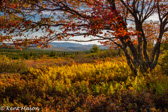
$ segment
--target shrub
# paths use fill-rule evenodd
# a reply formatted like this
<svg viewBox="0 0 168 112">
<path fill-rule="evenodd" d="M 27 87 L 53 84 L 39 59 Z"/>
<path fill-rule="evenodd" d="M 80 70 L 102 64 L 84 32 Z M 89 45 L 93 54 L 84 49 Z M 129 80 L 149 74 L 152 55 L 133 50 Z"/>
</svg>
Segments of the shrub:
<svg viewBox="0 0 168 112">
<path fill-rule="evenodd" d="M 18 60 L 18 61 L 11 60 L 9 59 L 5 56 L 3 56 L 0 60 L 0 73 L 4 73 L 2 72 L 9 73 L 21 73 L 27 70 L 27 66 L 21 61 Z"/>
<path fill-rule="evenodd" d="M 99 111 L 103 112 L 114 111 L 166 111 L 167 107 L 167 96 L 168 85 L 167 81 L 168 77 L 162 74 L 158 75 L 157 70 L 155 70 L 151 73 L 142 74 L 138 72 L 138 76 L 134 77 L 125 60 L 121 57 L 117 62 L 115 58 L 110 60 L 102 61 L 95 61 L 95 63 L 89 63 L 77 64 L 73 62 L 69 63 L 65 65 L 56 66 L 56 65 L 51 66 L 43 65 L 35 67 L 29 67 L 27 71 L 21 74 L 15 73 L 2 73 L 0 76 L 0 106 L 21 106 L 19 105 L 27 106 L 32 105 L 30 106 L 40 107 L 41 111 L 56 111 L 60 112 L 65 111 L 91 111 L 95 112 Z M 12 61 L 4 57 L 10 69 L 9 63 L 13 63 Z M 16 63 L 14 66 L 17 67 Z M 64 60 L 59 60 L 60 62 Z"/>
<path fill-rule="evenodd" d="M 90 51 L 92 53 L 97 53 L 101 50 L 100 49 L 97 45 L 93 45 Z"/>
</svg>

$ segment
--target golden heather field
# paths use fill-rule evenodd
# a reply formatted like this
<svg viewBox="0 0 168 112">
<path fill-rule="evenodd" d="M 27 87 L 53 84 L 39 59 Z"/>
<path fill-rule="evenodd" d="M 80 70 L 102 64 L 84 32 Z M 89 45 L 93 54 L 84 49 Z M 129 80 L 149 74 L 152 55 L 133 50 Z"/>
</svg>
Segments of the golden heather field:
<svg viewBox="0 0 168 112">
<path fill-rule="evenodd" d="M 153 112 L 158 111 L 168 111 L 167 104 L 168 106 L 168 76 L 165 71 L 167 65 L 161 61 L 156 68 L 156 69 L 151 72 L 147 73 L 141 73 L 139 72 L 137 76 L 134 76 L 127 64 L 125 58 L 122 56 L 118 57 L 95 60 L 90 63 L 79 63 L 75 62 L 75 60 L 68 58 L 67 59 L 63 58 L 54 59 L 47 57 L 36 60 L 23 60 L 21 59 L 13 60 L 3 55 L 0 60 L 1 71 L 0 78 L 0 106 L 8 106 L 12 107 L 23 106 L 39 107 L 41 111 L 46 112 L 44 111 L 67 112 L 74 112 L 72 111 L 81 112 L 83 111 L 88 112 L 100 112 L 123 111 L 127 111 L 131 112 L 138 111 L 143 111 L 141 112 L 149 111 Z M 160 60 L 165 58 L 165 55 L 162 55 Z M 163 67 L 165 70 L 164 72 Z"/>
</svg>

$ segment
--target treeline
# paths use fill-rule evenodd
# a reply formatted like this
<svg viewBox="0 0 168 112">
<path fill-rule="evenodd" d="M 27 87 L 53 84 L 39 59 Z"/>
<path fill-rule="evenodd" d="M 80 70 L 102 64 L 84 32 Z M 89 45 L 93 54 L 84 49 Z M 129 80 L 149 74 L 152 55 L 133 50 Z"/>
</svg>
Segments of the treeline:
<svg viewBox="0 0 168 112">
<path fill-rule="evenodd" d="M 43 50 L 29 49 L 23 49 L 23 51 L 22 51 L 15 49 L 1 48 L 0 50 L 0 54 L 3 55 L 4 55 L 10 59 L 38 59 L 44 57 L 55 57 L 53 58 L 62 57 L 66 57 L 68 55 L 76 54 L 76 52 L 71 52 L 55 51 L 47 51 Z"/>
<path fill-rule="evenodd" d="M 23 51 L 18 50 L 16 49 L 0 48 L 0 55 L 4 55 L 10 59 L 38 59 L 46 57 L 53 58 L 60 58 L 58 57 L 67 58 L 74 58 L 72 59 L 79 58 L 87 58 L 96 59 L 108 57 L 120 56 L 123 55 L 123 51 L 122 53 L 121 51 L 116 49 L 117 50 L 102 50 L 98 52 L 93 52 L 92 49 L 89 51 L 75 51 L 71 52 L 65 51 L 67 52 L 61 51 L 48 51 L 44 50 L 28 49 L 23 49 Z"/>
</svg>

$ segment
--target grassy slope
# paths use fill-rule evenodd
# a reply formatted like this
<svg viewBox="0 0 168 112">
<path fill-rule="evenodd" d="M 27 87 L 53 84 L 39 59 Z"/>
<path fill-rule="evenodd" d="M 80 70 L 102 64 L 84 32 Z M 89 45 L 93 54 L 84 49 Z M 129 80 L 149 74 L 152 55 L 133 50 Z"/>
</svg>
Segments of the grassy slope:
<svg viewBox="0 0 168 112">
<path fill-rule="evenodd" d="M 8 57 L 3 56 L 0 60 L 0 72 L 1 70 L 0 79 L 0 106 L 21 106 L 25 105 L 30 106 L 40 107 L 43 111 L 47 109 L 58 111 L 80 111 L 78 112 L 87 111 L 100 112 L 117 111 L 150 111 L 154 110 L 161 111 L 168 111 L 167 107 L 168 103 L 168 76 L 164 70 L 166 70 L 165 65 L 160 59 L 159 63 L 155 70 L 150 73 L 140 74 L 140 72 L 138 76 L 134 77 L 126 63 L 126 60 L 122 57 L 109 58 L 102 61 L 98 60 L 93 63 L 77 63 L 73 60 L 57 59 L 41 59 L 33 61 L 28 60 L 13 60 L 6 58 Z M 51 64 L 50 66 L 46 64 L 34 66 L 26 66 L 32 63 L 35 63 L 35 61 L 40 61 L 45 63 L 49 61 L 49 60 L 54 62 L 56 64 Z"/>
</svg>

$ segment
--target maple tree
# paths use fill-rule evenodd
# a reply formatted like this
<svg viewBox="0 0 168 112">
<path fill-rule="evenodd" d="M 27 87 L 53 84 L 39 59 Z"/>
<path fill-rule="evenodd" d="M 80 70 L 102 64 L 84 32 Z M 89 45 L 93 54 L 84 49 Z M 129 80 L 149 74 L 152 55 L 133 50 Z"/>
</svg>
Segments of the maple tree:
<svg viewBox="0 0 168 112">
<path fill-rule="evenodd" d="M 13 41 L 13 43 L 18 49 L 22 46 L 27 46 L 31 44 L 36 44 L 40 47 L 50 47 L 48 43 L 55 40 L 66 40 L 83 42 L 84 41 L 90 41 L 99 40 L 100 43 L 110 46 L 110 48 L 116 47 L 116 46 L 124 51 L 127 61 L 127 62 L 130 67 L 136 74 L 139 67 L 141 71 L 146 71 L 154 69 L 157 63 L 159 57 L 160 51 L 160 47 L 163 41 L 167 39 L 168 31 L 168 11 L 165 9 L 168 9 L 168 0 L 1 0 L 0 7 L 1 5 L 0 25 L 0 29 L 1 33 L 0 38 L 0 42 L 9 41 Z M 75 36 L 82 36 L 86 37 L 91 36 L 89 40 L 79 40 L 71 39 Z M 45 34 L 41 36 L 34 36 L 33 35 L 31 39 L 29 34 L 31 32 L 40 32 Z M 148 52 L 148 43 L 155 43 L 151 52 Z M 149 18 L 154 15 L 159 19 L 156 21 L 149 21 Z M 15 39 L 16 36 L 27 38 L 25 39 Z M 6 46 L 5 42 L 3 45 Z"/>
</svg>

